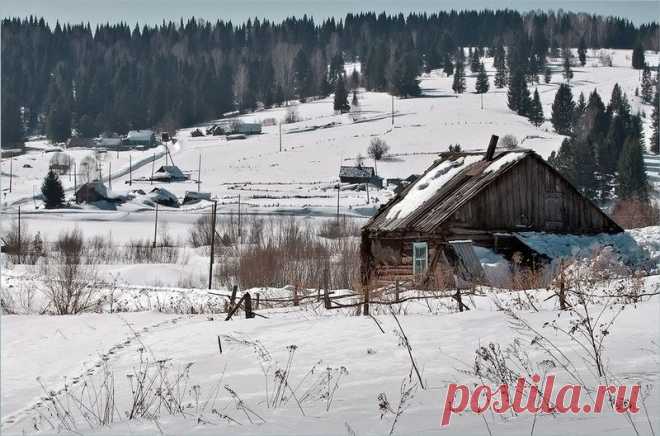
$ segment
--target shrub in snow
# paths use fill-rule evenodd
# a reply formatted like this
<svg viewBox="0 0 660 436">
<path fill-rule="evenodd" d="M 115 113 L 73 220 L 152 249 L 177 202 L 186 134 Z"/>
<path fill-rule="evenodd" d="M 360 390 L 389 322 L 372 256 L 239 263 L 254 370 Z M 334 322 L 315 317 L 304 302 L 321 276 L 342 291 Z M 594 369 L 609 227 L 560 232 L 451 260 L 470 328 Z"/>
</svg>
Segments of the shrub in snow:
<svg viewBox="0 0 660 436">
<path fill-rule="evenodd" d="M 506 134 L 500 139 L 500 143 L 502 147 L 504 147 L 508 149 L 513 149 L 518 147 L 518 141 L 516 137 L 510 134 Z"/>
<path fill-rule="evenodd" d="M 368 156 L 375 160 L 381 160 L 389 151 L 389 146 L 385 141 L 380 138 L 373 138 L 367 150 Z"/>
<path fill-rule="evenodd" d="M 284 123 L 287 124 L 295 123 L 300 121 L 300 119 L 297 108 L 295 106 L 291 106 L 287 108 L 287 111 L 285 116 Z"/>
</svg>

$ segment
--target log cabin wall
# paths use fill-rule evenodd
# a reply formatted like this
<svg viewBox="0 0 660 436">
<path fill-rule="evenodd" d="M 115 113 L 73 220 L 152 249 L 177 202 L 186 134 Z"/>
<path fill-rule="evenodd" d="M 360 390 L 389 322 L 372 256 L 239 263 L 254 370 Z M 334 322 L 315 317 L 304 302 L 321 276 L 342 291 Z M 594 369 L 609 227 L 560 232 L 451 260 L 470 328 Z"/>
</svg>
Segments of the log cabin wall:
<svg viewBox="0 0 660 436">
<path fill-rule="evenodd" d="M 535 158 L 526 158 L 495 180 L 454 213 L 448 224 L 453 234 L 469 233 L 469 229 L 481 231 L 540 231 L 577 234 L 592 234 L 617 231 L 612 222 L 600 209 L 579 193 L 567 182 L 546 165 L 542 164 Z"/>
</svg>

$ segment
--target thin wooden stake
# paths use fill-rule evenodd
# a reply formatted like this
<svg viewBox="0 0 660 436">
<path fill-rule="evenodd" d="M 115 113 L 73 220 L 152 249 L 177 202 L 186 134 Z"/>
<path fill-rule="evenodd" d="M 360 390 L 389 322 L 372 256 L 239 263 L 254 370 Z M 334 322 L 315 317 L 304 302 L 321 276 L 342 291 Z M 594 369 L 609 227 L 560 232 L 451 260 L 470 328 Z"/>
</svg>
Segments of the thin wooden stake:
<svg viewBox="0 0 660 436">
<path fill-rule="evenodd" d="M 214 261 L 214 247 L 215 243 L 216 223 L 216 218 L 217 200 L 215 200 L 212 209 L 212 225 L 210 255 L 209 273 L 208 284 L 208 288 L 211 289 L 212 287 L 213 263 Z"/>
</svg>

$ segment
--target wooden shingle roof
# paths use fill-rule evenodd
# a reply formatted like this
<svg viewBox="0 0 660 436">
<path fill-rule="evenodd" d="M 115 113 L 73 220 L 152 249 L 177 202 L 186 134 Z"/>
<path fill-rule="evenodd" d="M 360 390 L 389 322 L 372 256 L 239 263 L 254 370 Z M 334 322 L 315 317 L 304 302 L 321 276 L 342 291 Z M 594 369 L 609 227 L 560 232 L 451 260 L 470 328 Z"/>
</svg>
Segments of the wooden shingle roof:
<svg viewBox="0 0 660 436">
<path fill-rule="evenodd" d="M 405 232 L 434 233 L 459 209 L 497 179 L 527 159 L 533 159 L 548 167 L 559 177 L 564 178 L 542 158 L 530 150 L 517 149 L 513 150 L 496 151 L 491 161 L 483 160 L 484 153 L 443 153 L 423 175 L 380 208 L 376 215 L 362 228 L 369 232 Z M 613 227 L 621 228 L 593 203 L 594 207 L 611 222 Z"/>
</svg>

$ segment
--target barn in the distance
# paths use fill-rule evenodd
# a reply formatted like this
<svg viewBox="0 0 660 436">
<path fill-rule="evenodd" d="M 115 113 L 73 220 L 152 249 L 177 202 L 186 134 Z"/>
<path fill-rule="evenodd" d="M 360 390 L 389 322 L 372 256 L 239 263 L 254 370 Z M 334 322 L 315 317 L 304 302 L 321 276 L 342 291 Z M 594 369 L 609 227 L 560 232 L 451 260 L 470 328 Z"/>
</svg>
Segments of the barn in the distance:
<svg viewBox="0 0 660 436">
<path fill-rule="evenodd" d="M 483 273 L 473 247 L 484 247 L 509 259 L 515 254 L 529 264 L 546 260 L 526 243 L 522 232 L 544 232 L 581 235 L 623 232 L 622 228 L 538 155 L 530 150 L 496 150 L 497 139 L 494 135 L 486 152 L 444 152 L 425 173 L 378 210 L 377 214 L 362 228 L 361 259 L 361 273 L 363 286 L 387 284 L 397 280 L 427 281 L 441 264 L 452 269 L 457 277 L 465 280 L 478 281 Z"/>
</svg>

